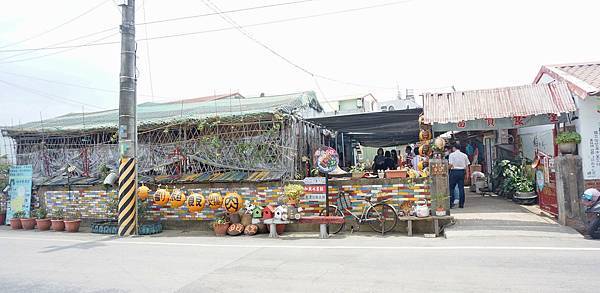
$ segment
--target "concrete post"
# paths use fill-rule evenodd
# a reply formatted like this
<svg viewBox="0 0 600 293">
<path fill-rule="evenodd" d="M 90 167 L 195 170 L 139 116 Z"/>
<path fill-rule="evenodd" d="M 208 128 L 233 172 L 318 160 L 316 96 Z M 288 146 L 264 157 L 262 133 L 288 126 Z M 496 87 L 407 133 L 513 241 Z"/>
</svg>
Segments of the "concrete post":
<svg viewBox="0 0 600 293">
<path fill-rule="evenodd" d="M 558 209 L 558 220 L 561 225 L 566 225 L 568 219 L 585 222 L 585 214 L 579 198 L 585 189 L 585 185 L 583 177 L 582 161 L 581 157 L 574 155 L 563 155 L 555 158 L 556 176 L 556 190 Z"/>
<path fill-rule="evenodd" d="M 430 174 L 432 181 L 430 192 L 432 197 L 432 214 L 435 214 L 435 210 L 438 206 L 437 200 L 435 199 L 437 195 L 442 195 L 447 196 L 443 205 L 446 210 L 446 215 L 450 215 L 450 209 L 448 172 L 448 163 L 446 159 L 431 158 L 430 161 Z"/>
</svg>

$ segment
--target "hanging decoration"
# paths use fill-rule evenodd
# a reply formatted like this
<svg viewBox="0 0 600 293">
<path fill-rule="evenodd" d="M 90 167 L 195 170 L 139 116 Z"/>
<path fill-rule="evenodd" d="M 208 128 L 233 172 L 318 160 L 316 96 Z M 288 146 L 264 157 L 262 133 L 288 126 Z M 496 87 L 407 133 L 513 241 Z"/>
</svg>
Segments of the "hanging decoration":
<svg viewBox="0 0 600 293">
<path fill-rule="evenodd" d="M 187 207 L 190 212 L 201 212 L 204 208 L 206 201 L 203 195 L 196 193 L 192 193 L 187 197 L 186 204 Z"/>
<path fill-rule="evenodd" d="M 241 196 L 237 193 L 233 192 L 228 192 L 230 193 L 227 193 L 224 199 L 224 206 L 228 213 L 235 213 L 240 210 L 242 204 L 242 200 Z"/>
<path fill-rule="evenodd" d="M 166 190 L 161 188 L 156 191 L 153 196 L 153 200 L 156 205 L 163 206 L 168 203 L 170 199 L 170 195 L 169 191 Z"/>
<path fill-rule="evenodd" d="M 216 193 L 213 193 L 209 194 L 208 199 L 207 199 L 209 207 L 214 210 L 215 210 L 221 207 L 223 203 L 223 199 L 220 193 L 214 192 Z"/>
<path fill-rule="evenodd" d="M 171 192 L 170 197 L 170 201 L 169 199 L 172 208 L 177 208 L 182 206 L 186 201 L 186 196 L 184 192 L 179 189 L 175 189 Z"/>
<path fill-rule="evenodd" d="M 137 193 L 139 199 L 143 201 L 147 199 L 149 195 L 150 189 L 146 186 L 142 184 L 143 185 L 139 187 Z"/>
</svg>

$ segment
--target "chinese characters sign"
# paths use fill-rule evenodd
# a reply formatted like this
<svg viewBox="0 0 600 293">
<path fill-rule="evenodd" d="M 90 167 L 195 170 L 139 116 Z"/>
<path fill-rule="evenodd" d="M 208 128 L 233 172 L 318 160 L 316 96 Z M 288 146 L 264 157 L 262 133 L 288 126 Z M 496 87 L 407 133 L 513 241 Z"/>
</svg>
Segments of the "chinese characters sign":
<svg viewBox="0 0 600 293">
<path fill-rule="evenodd" d="M 326 189 L 327 191 L 325 177 L 308 177 L 303 180 L 305 184 L 304 189 L 305 194 L 303 199 L 307 201 L 325 201 L 326 197 Z"/>
<path fill-rule="evenodd" d="M 9 182 L 10 188 L 8 192 L 9 198 L 9 204 L 7 205 L 6 224 L 8 224 L 14 213 L 20 211 L 24 211 L 26 217 L 30 217 L 30 209 L 32 186 L 32 165 L 17 165 L 11 167 L 9 171 Z"/>
</svg>

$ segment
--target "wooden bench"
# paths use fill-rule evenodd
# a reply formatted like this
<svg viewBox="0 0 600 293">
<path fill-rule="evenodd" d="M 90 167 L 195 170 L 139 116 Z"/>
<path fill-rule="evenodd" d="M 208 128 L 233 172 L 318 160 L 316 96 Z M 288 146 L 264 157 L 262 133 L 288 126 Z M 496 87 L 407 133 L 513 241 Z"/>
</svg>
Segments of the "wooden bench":
<svg viewBox="0 0 600 293">
<path fill-rule="evenodd" d="M 407 228 L 408 236 L 413 236 L 413 231 L 412 227 L 413 221 L 421 221 L 432 220 L 435 235 L 437 238 L 440 234 L 440 231 L 439 220 L 452 219 L 454 218 L 451 216 L 431 216 L 425 217 L 405 216 L 401 216 L 397 218 L 401 221 L 406 221 L 407 223 Z"/>
<path fill-rule="evenodd" d="M 319 224 L 320 230 L 319 238 L 324 239 L 329 237 L 326 224 L 344 224 L 344 217 L 336 216 L 311 216 L 309 217 L 303 217 L 298 220 L 298 224 Z"/>
</svg>

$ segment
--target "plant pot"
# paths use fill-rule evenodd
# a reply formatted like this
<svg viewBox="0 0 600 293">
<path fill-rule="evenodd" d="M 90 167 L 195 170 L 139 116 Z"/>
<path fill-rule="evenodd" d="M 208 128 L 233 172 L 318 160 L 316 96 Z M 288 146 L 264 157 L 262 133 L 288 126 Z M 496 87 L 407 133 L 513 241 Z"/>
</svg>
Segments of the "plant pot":
<svg viewBox="0 0 600 293">
<path fill-rule="evenodd" d="M 36 219 L 36 222 L 38 230 L 43 231 L 49 230 L 52 224 L 50 219 Z"/>
<path fill-rule="evenodd" d="M 385 178 L 406 178 L 407 176 L 407 171 L 403 170 L 388 170 L 386 171 L 385 172 Z"/>
<path fill-rule="evenodd" d="M 286 224 L 276 224 L 276 231 L 278 235 L 282 235 L 284 233 L 286 226 Z M 268 231 L 270 232 L 270 225 L 266 225 Z"/>
<path fill-rule="evenodd" d="M 241 221 L 240 215 L 237 213 L 233 213 L 229 215 L 229 219 L 231 223 L 240 223 Z"/>
<path fill-rule="evenodd" d="M 436 209 L 435 214 L 435 215 L 439 217 L 446 216 L 446 210 L 443 209 L 439 210 L 441 209 Z"/>
<path fill-rule="evenodd" d="M 256 234 L 261 234 L 268 233 L 268 229 L 269 225 L 264 224 L 260 223 L 261 224 L 257 224 L 258 228 L 258 233 Z"/>
<path fill-rule="evenodd" d="M 65 220 L 64 223 L 65 228 L 66 232 L 74 233 L 79 231 L 81 220 Z"/>
<path fill-rule="evenodd" d="M 250 214 L 243 214 L 241 218 L 241 224 L 245 226 L 252 224 L 252 215 Z"/>
<path fill-rule="evenodd" d="M 560 150 L 561 154 L 574 154 L 576 150 L 577 146 L 577 144 L 575 143 L 563 143 L 558 145 Z"/>
<path fill-rule="evenodd" d="M 36 219 L 34 218 L 23 218 L 21 219 L 20 219 L 22 227 L 25 230 L 31 230 L 35 228 L 36 223 Z"/>
<path fill-rule="evenodd" d="M 362 178 L 365 174 L 365 172 L 352 172 L 352 178 L 359 179 L 357 178 Z"/>
<path fill-rule="evenodd" d="M 225 236 L 227 233 L 227 228 L 228 230 L 230 223 L 218 224 L 215 223 L 213 227 L 214 227 L 214 231 L 216 236 Z"/>
<path fill-rule="evenodd" d="M 533 192 L 516 192 L 513 197 L 512 200 L 517 203 L 527 205 L 534 204 L 537 198 L 537 195 Z"/>
<path fill-rule="evenodd" d="M 65 229 L 65 224 L 63 220 L 51 220 L 51 229 L 55 231 L 64 231 Z"/>
<path fill-rule="evenodd" d="M 17 229 L 21 229 L 23 228 L 21 222 L 19 218 L 12 218 L 14 219 L 10 219 L 10 223 L 11 229 L 15 230 Z"/>
</svg>

